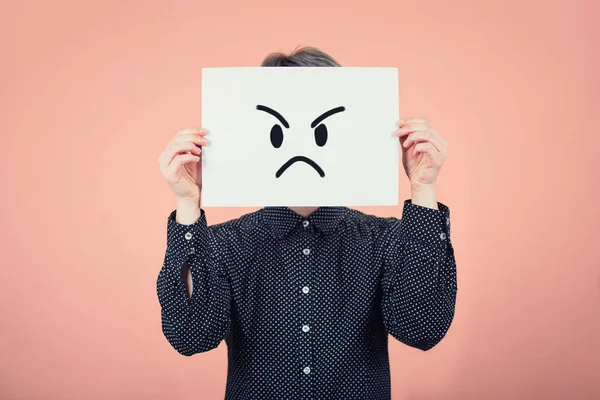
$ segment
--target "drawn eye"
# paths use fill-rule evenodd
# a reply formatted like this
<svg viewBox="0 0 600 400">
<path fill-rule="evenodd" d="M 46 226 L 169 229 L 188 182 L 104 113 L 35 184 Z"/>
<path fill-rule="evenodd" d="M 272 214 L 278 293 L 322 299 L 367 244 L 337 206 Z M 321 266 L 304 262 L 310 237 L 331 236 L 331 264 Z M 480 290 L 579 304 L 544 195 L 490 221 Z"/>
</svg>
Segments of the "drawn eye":
<svg viewBox="0 0 600 400">
<path fill-rule="evenodd" d="M 282 129 L 280 125 L 276 124 L 271 128 L 270 135 L 270 140 L 272 144 L 275 148 L 279 148 L 282 144 L 283 140 L 283 133 Z"/>
<path fill-rule="evenodd" d="M 316 144 L 320 147 L 324 146 L 326 144 L 328 137 L 328 132 L 326 126 L 323 124 L 321 124 L 316 127 L 314 132 Z"/>
</svg>

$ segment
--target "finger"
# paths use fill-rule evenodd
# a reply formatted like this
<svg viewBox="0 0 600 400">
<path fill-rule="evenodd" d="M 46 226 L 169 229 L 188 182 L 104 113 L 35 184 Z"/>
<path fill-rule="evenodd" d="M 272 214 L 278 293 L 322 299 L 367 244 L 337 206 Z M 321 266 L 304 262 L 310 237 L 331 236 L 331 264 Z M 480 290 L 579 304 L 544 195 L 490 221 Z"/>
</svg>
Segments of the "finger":
<svg viewBox="0 0 600 400">
<path fill-rule="evenodd" d="M 185 142 L 171 142 L 167 148 L 164 155 L 162 162 L 163 166 L 167 166 L 171 164 L 175 157 L 180 154 L 190 153 L 200 155 L 202 150 L 197 145 L 190 141 Z"/>
<path fill-rule="evenodd" d="M 439 142 L 444 149 L 447 145 L 447 142 L 445 138 L 441 135 L 439 133 L 435 128 L 430 125 L 429 131 L 432 133 L 433 137 L 436 137 L 438 144 Z"/>
<path fill-rule="evenodd" d="M 424 143 L 418 143 L 414 146 L 413 153 L 415 155 L 421 153 L 425 154 L 429 154 L 432 158 L 436 158 L 436 155 L 439 153 L 437 149 L 431 143 L 427 142 L 422 142 Z"/>
<path fill-rule="evenodd" d="M 159 163 L 161 166 L 161 168 L 166 168 L 171 162 L 176 155 L 180 153 L 191 153 L 200 154 L 201 150 L 199 146 L 194 143 L 190 141 L 183 142 L 179 142 L 172 140 L 165 149 L 159 158 Z"/>
<path fill-rule="evenodd" d="M 399 126 L 403 126 L 410 123 L 421 123 L 430 125 L 429 124 L 429 120 L 425 117 L 416 116 L 414 117 L 409 117 L 401 119 L 397 122 L 398 127 Z"/>
<path fill-rule="evenodd" d="M 172 141 L 173 142 L 182 142 L 189 141 L 194 143 L 199 146 L 202 146 L 210 144 L 209 143 L 208 139 L 198 134 L 179 134 L 178 133 Z"/>
<path fill-rule="evenodd" d="M 178 154 L 174 159 L 169 165 L 168 169 L 171 175 L 172 176 L 176 174 L 181 166 L 194 162 L 199 162 L 201 157 L 191 154 Z"/>
<path fill-rule="evenodd" d="M 432 129 L 429 125 L 421 123 L 412 123 L 405 125 L 396 131 L 396 136 L 401 137 L 406 135 L 412 132 L 421 131 L 425 131 L 431 129 Z"/>
<path fill-rule="evenodd" d="M 443 145 L 440 141 L 438 137 L 437 137 L 430 131 L 420 131 L 416 132 L 410 133 L 402 145 L 404 148 L 408 148 L 414 143 L 428 142 L 434 145 L 437 151 L 443 151 Z"/>
<path fill-rule="evenodd" d="M 414 131 L 424 131 L 428 130 L 432 132 L 433 136 L 438 139 L 437 143 L 441 144 L 441 147 L 446 148 L 447 144 L 447 140 L 438 133 L 436 129 L 433 128 L 430 124 L 418 123 L 413 122 L 408 124 L 404 125 L 395 132 L 396 136 L 401 138 L 401 143 L 403 143 L 402 137 L 403 137 L 410 133 Z"/>
<path fill-rule="evenodd" d="M 199 134 L 203 136 L 207 134 L 209 132 L 204 128 L 184 128 L 179 130 L 178 130 L 175 135 L 195 134 Z"/>
<path fill-rule="evenodd" d="M 198 135 L 202 137 L 209 132 L 204 128 L 184 128 L 177 131 L 174 137 L 170 142 L 176 141 L 180 141 L 179 138 L 185 135 Z M 158 161 L 161 166 L 165 163 L 165 167 L 172 159 L 172 154 L 169 154 L 169 157 L 167 157 L 167 149 L 165 149 L 158 158 Z M 209 143 L 195 143 L 199 145 L 204 145 Z M 197 141 L 190 138 L 187 140 L 195 142 Z"/>
</svg>

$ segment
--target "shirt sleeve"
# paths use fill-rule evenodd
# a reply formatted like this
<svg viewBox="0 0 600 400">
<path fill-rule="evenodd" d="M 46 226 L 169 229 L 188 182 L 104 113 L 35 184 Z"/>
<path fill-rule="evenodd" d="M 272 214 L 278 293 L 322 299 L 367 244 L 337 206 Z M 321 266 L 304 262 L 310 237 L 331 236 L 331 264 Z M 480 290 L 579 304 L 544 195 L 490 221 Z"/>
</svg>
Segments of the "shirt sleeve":
<svg viewBox="0 0 600 400">
<path fill-rule="evenodd" d="M 176 209 L 168 216 L 167 227 L 167 244 L 165 258 L 157 280 L 157 293 L 161 308 L 162 330 L 169 343 L 180 353 L 187 356 L 213 349 L 229 334 L 231 322 L 230 314 L 231 292 L 224 266 L 227 260 L 226 243 L 219 241 L 207 225 L 204 209 L 197 223 L 187 225 L 176 222 Z M 187 294 L 182 269 L 187 263 L 192 277 L 193 289 L 191 299 Z"/>
<path fill-rule="evenodd" d="M 384 219 L 385 227 L 378 241 L 379 250 L 382 257 L 382 309 L 385 328 L 396 339 L 412 347 L 427 350 L 439 343 L 446 334 L 454 317 L 457 288 L 456 266 L 452 244 L 450 238 L 450 221 L 449 208 L 438 201 L 438 210 L 413 204 L 410 199 L 404 203 L 402 220 L 391 218 Z"/>
</svg>

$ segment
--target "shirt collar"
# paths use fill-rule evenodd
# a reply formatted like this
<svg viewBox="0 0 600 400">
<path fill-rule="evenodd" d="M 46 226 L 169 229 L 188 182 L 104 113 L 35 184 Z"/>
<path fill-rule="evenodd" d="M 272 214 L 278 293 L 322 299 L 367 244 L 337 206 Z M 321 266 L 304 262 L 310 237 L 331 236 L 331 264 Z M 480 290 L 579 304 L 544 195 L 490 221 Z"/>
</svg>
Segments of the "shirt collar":
<svg viewBox="0 0 600 400">
<path fill-rule="evenodd" d="M 287 207 L 280 206 L 264 207 L 263 213 L 265 221 L 274 236 L 278 238 L 283 238 L 289 234 L 293 229 L 302 226 L 303 221 L 308 221 L 310 225 L 314 226 L 317 230 L 326 235 L 330 234 L 334 232 L 345 215 L 348 209 L 344 207 L 320 207 L 306 218 L 303 217 Z"/>
</svg>

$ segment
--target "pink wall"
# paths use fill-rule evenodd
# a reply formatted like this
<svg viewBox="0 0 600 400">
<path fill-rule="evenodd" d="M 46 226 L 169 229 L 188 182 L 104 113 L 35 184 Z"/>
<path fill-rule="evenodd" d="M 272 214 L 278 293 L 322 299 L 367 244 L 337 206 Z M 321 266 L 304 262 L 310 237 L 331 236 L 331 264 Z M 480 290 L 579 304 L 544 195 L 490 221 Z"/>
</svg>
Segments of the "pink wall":
<svg viewBox="0 0 600 400">
<path fill-rule="evenodd" d="M 272 50 L 288 50 L 299 44 L 317 45 L 348 66 L 399 66 L 402 115 L 425 114 L 449 141 L 449 154 L 439 181 L 439 200 L 451 206 L 454 244 L 459 271 L 459 295 L 455 322 L 443 343 L 427 353 L 391 341 L 393 399 L 600 399 L 600 221 L 598 163 L 600 157 L 599 2 L 589 1 L 437 1 L 371 1 L 355 6 L 345 1 L 163 1 L 25 1 L 3 4 L 0 19 L 1 202 L 0 375 L 0 399 L 222 399 L 226 375 L 226 346 L 188 359 L 176 353 L 162 336 L 155 284 L 166 244 L 166 217 L 175 204 L 158 170 L 157 157 L 177 128 L 200 125 L 201 66 L 254 66 Z M 209 209 L 210 223 L 235 218 L 248 209 Z M 402 213 L 399 208 L 364 209 L 384 216 Z M 403 178 L 401 198 L 408 198 L 407 185 Z"/>
</svg>

